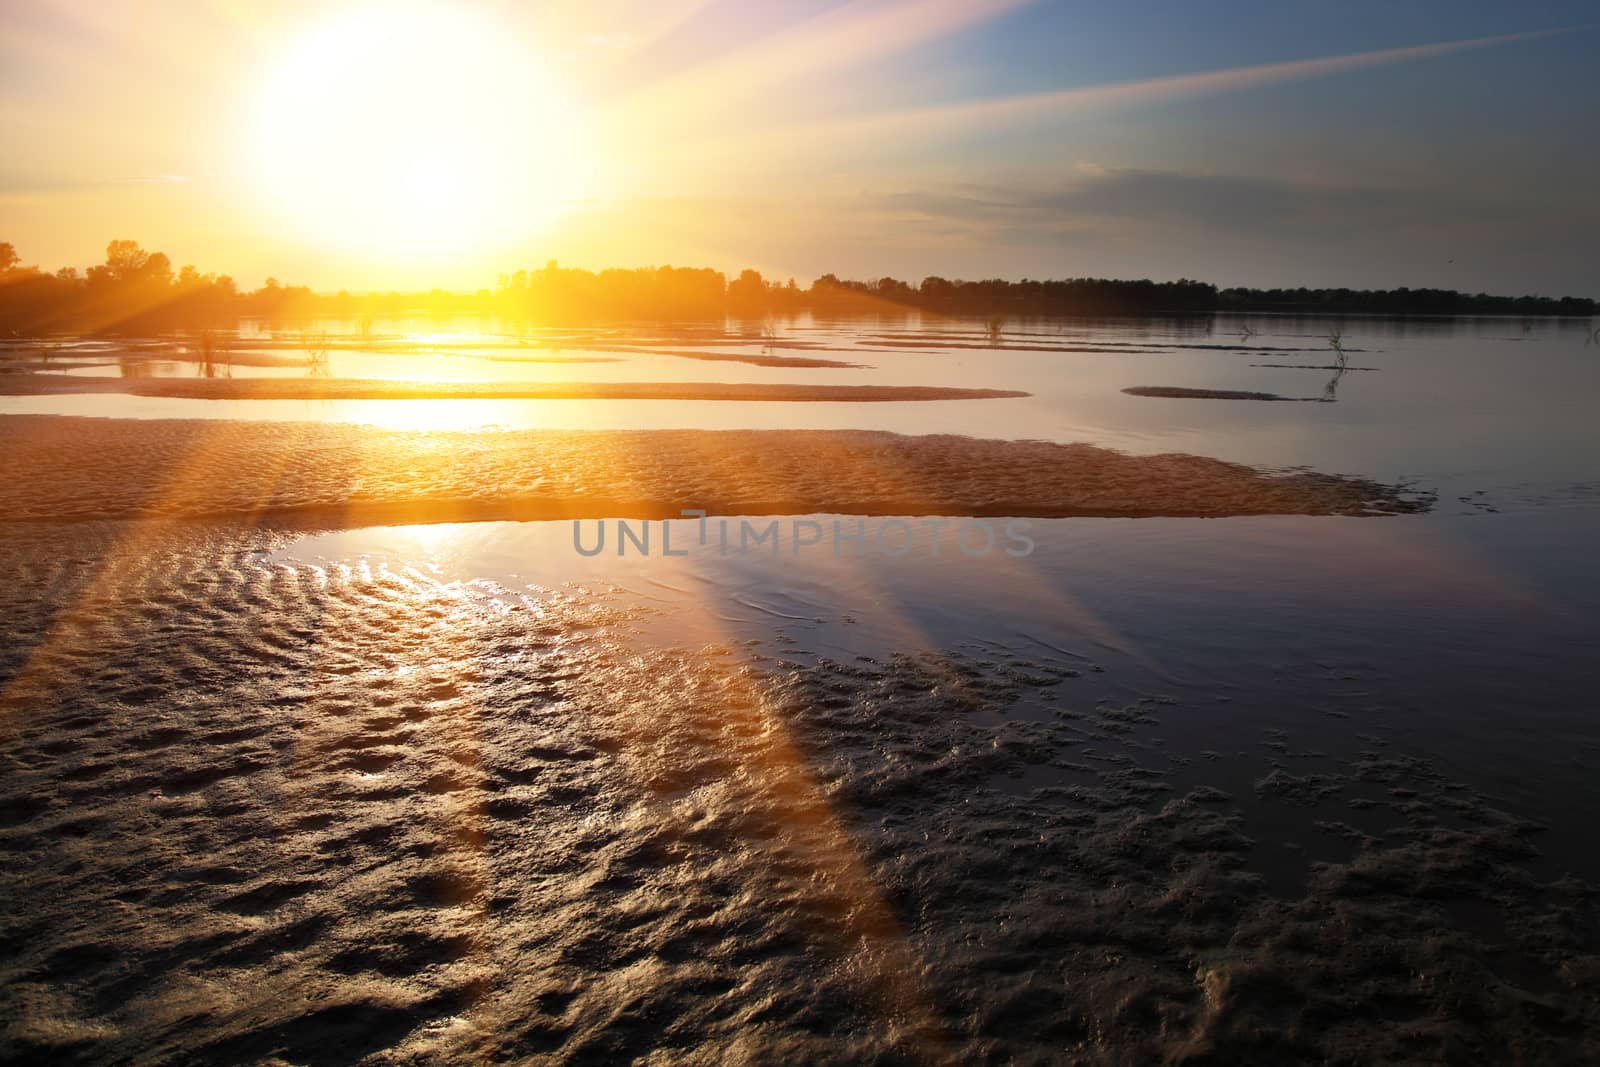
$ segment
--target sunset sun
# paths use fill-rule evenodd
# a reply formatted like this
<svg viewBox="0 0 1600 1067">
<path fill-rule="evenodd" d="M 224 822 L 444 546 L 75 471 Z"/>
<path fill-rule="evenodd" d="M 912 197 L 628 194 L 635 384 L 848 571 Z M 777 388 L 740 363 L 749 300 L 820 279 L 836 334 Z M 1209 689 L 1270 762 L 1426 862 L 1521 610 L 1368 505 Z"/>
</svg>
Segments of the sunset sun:
<svg viewBox="0 0 1600 1067">
<path fill-rule="evenodd" d="M 283 223 L 313 240 L 371 254 L 465 254 L 528 236 L 550 222 L 582 190 L 584 162 L 577 115 L 535 53 L 510 41 L 487 19 L 440 6 L 409 4 L 358 9 L 306 28 L 270 66 L 259 94 L 250 148 L 250 175 L 263 201 Z"/>
</svg>

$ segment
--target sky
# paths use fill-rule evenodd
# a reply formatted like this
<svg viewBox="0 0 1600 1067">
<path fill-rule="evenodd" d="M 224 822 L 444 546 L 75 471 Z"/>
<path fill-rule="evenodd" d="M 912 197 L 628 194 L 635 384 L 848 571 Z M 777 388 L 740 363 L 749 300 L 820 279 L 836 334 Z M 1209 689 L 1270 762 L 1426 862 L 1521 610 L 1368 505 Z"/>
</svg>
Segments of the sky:
<svg viewBox="0 0 1600 1067">
<path fill-rule="evenodd" d="M 101 261 L 107 241 L 122 237 L 254 287 L 270 276 L 324 290 L 480 288 L 517 267 L 691 265 L 808 281 L 825 271 L 856 278 L 1195 277 L 1225 285 L 1415 287 L 1599 297 L 1600 35 L 1592 2 L 1437 0 L 1218 2 L 1028 0 L 658 0 L 247 2 L 240 0 L 8 0 L 0 14 L 0 238 L 46 270 Z"/>
</svg>

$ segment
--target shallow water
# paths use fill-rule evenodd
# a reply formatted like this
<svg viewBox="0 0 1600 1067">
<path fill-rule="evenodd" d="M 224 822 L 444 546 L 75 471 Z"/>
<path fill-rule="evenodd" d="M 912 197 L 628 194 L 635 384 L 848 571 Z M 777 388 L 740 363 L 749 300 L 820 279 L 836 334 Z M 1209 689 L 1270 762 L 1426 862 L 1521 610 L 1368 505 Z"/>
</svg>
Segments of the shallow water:
<svg viewBox="0 0 1600 1067">
<path fill-rule="evenodd" d="M 8 1057 L 95 1062 L 603 1060 L 917 1062 L 1161 1061 L 1206 1050 L 1230 1062 L 1445 1060 L 1581 1062 L 1600 1028 L 1591 993 L 1600 968 L 1591 848 L 1598 743 L 1583 684 L 1600 591 L 1580 563 L 1600 519 L 1584 508 L 1359 520 L 1061 520 L 1034 523 L 1030 556 L 931 556 L 931 545 L 859 561 L 826 553 L 583 559 L 560 524 L 400 527 L 303 538 L 181 524 L 79 525 L 65 549 L 48 527 L 0 529 L 0 674 L 9 729 L 0 759 L 0 897 L 8 903 L 0 993 Z M 701 547 L 690 522 L 675 528 L 674 547 Z"/>
<path fill-rule="evenodd" d="M 1227 769 L 1245 789 L 1271 769 L 1261 731 L 1280 729 L 1301 748 L 1349 759 L 1379 736 L 1400 751 L 1439 760 L 1532 819 L 1564 828 L 1543 842 L 1551 865 L 1600 878 L 1585 828 L 1600 817 L 1600 730 L 1586 697 L 1594 678 L 1589 646 L 1600 631 L 1600 577 L 1589 546 L 1600 541 L 1600 507 L 1524 506 L 1510 513 L 1402 517 L 1382 520 L 1305 518 L 1029 520 L 1014 527 L 1030 544 L 1008 536 L 1006 520 L 861 519 L 833 516 L 708 520 L 703 544 L 699 522 L 649 523 L 634 522 L 618 556 L 618 522 L 609 521 L 604 550 L 594 556 L 600 523 L 496 523 L 365 529 L 307 537 L 274 557 L 287 562 L 377 569 L 423 567 L 441 580 L 483 583 L 515 600 L 551 589 L 607 590 L 661 614 L 639 632 L 642 646 L 759 642 L 799 662 L 959 649 L 979 657 L 997 651 L 1067 662 L 1086 673 L 1073 690 L 1083 703 L 1171 699 L 1184 711 L 1163 724 L 1166 743 L 1174 754 L 1227 753 L 1230 760 L 1206 770 L 1213 782 Z M 776 520 L 778 543 L 755 540 Z M 638 550 L 646 526 L 651 555 Z"/>
<path fill-rule="evenodd" d="M 1590 842 L 1600 803 L 1592 650 L 1600 619 L 1595 348 L 1561 322 L 1343 322 L 1352 365 L 1331 404 L 1152 400 L 1119 392 L 1141 384 L 1321 395 L 1328 372 L 1250 367 L 1251 362 L 1325 362 L 1327 322 L 1256 318 L 1246 351 L 1227 323 L 1015 324 L 1014 339 L 1087 352 L 990 350 L 980 330 L 895 321 L 788 325 L 814 355 L 873 365 L 803 371 L 644 353 L 589 365 L 526 364 L 516 374 L 1021 386 L 1029 400 L 861 405 L 559 402 L 226 403 L 103 396 L 2 398 L 0 410 L 451 425 L 853 427 L 1082 441 L 1416 482 L 1440 494 L 1433 513 L 1384 518 L 1031 519 L 1026 553 L 1001 518 L 976 527 L 821 515 L 778 518 L 779 544 L 720 551 L 722 518 L 672 523 L 670 558 L 655 522 L 650 551 L 579 553 L 565 522 L 368 528 L 312 536 L 198 524 L 0 524 L 0 712 L 10 717 L 0 757 L 0 947 L 0 1056 L 86 1062 L 592 1060 L 915 1062 L 1393 1061 L 1582 1062 L 1600 1048 L 1600 864 Z M 495 355 L 482 329 L 430 340 L 446 354 L 403 356 L 474 374 Z M 373 373 L 384 354 L 355 352 L 337 369 Z"/>
<path fill-rule="evenodd" d="M 772 344 L 739 332 L 739 324 L 664 334 L 659 328 L 602 331 L 553 341 L 550 332 L 507 334 L 503 323 L 471 322 L 446 335 L 420 321 L 379 324 L 393 335 L 369 345 L 347 334 L 329 354 L 330 371 L 338 376 L 465 380 L 735 381 L 995 387 L 1029 391 L 1029 398 L 915 403 L 728 403 L 685 401 L 218 401 L 105 395 L 0 397 L 0 412 L 136 417 L 354 421 L 409 428 L 846 428 L 1096 443 L 1140 453 L 1185 452 L 1258 465 L 1308 467 L 1388 481 L 1415 479 L 1452 496 L 1476 491 L 1558 493 L 1594 484 L 1600 429 L 1589 408 L 1600 387 L 1600 357 L 1579 321 L 1499 319 L 1320 319 L 1304 317 L 1220 316 L 1206 319 L 1018 320 L 993 339 L 976 323 L 921 319 L 813 321 L 807 318 L 779 325 Z M 1120 390 L 1140 385 L 1243 390 L 1314 399 L 1325 397 L 1334 372 L 1259 364 L 1332 365 L 1329 336 L 1338 330 L 1352 368 L 1335 383 L 1334 402 L 1284 403 L 1135 397 Z M 828 358 L 863 365 L 852 368 L 783 367 L 683 358 L 670 351 L 753 357 Z M 294 359 L 291 334 L 263 352 Z M 239 375 L 305 371 L 240 367 Z M 518 362 L 555 357 L 609 362 Z"/>
</svg>

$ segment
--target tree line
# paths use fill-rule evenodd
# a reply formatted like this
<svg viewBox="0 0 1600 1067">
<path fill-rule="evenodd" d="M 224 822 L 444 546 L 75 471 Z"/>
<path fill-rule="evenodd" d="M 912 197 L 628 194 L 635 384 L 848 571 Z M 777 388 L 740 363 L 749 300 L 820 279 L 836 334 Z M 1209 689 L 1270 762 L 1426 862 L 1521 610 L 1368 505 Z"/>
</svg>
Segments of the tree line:
<svg viewBox="0 0 1600 1067">
<path fill-rule="evenodd" d="M 1587 316 L 1595 314 L 1600 305 L 1596 300 L 1573 297 L 1554 298 L 1532 295 L 1514 297 L 1426 288 L 1419 289 L 1401 288 L 1390 290 L 1312 289 L 1262 289 L 1229 288 L 1217 293 L 1217 310 L 1300 313 L 1352 313 L 1410 315 L 1472 315 L 1479 314 Z"/>
<path fill-rule="evenodd" d="M 243 319 L 284 319 L 326 315 L 365 318 L 404 313 L 477 313 L 550 321 L 706 319 L 729 315 L 751 317 L 806 311 L 843 314 L 916 311 L 965 316 L 1104 316 L 1259 311 L 1304 313 L 1592 315 L 1600 311 L 1600 301 L 1576 297 L 1496 296 L 1432 289 L 1224 289 L 1189 278 L 1166 282 L 1088 278 L 1049 280 L 952 280 L 931 275 L 916 285 L 890 277 L 861 282 L 825 274 L 803 289 L 793 278 L 777 283 L 748 268 L 731 280 L 718 270 L 672 266 L 594 271 L 561 267 L 556 262 L 500 276 L 495 287 L 465 294 L 443 291 L 374 294 L 318 293 L 269 278 L 261 288 L 243 292 L 230 277 L 173 265 L 163 252 L 147 252 L 132 240 L 114 240 L 100 265 L 49 272 L 23 265 L 12 243 L 0 242 L 0 332 L 22 335 L 56 332 L 133 334 L 227 327 Z"/>
</svg>

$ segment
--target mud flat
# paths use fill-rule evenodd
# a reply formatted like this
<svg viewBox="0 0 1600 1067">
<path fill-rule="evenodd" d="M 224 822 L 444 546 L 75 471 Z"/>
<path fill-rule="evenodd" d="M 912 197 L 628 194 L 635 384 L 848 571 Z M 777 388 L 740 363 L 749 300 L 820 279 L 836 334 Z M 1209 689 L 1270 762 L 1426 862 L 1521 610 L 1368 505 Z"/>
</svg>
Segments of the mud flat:
<svg viewBox="0 0 1600 1067">
<path fill-rule="evenodd" d="M 1430 500 L 1372 481 L 1304 471 L 1275 472 L 1189 455 L 1134 456 L 1089 445 L 981 440 L 953 435 L 908 436 L 872 431 L 581 431 L 403 432 L 340 424 L 88 419 L 46 416 L 0 417 L 0 462 L 25 475 L 0 482 L 0 522 L 26 520 L 73 521 L 138 517 L 214 517 L 324 527 L 416 522 L 607 517 L 676 518 L 685 507 L 723 514 L 807 514 L 1009 516 L 1221 516 L 1275 514 L 1383 515 L 1426 510 Z"/>
</svg>

